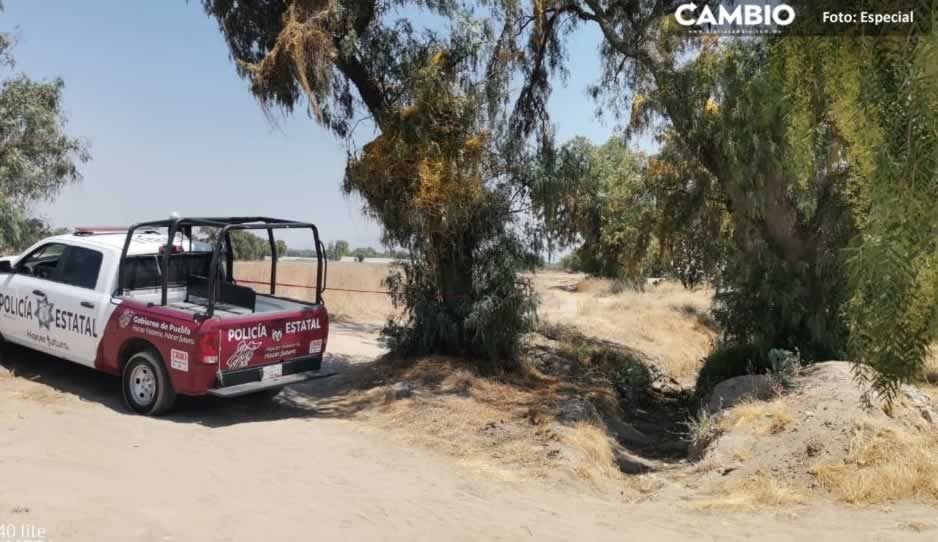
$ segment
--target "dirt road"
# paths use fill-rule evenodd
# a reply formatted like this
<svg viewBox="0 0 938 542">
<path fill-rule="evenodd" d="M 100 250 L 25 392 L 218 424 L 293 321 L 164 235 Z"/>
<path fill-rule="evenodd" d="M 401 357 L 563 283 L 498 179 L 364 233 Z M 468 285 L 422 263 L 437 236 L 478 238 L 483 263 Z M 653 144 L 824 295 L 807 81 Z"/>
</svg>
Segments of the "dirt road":
<svg viewBox="0 0 938 542">
<path fill-rule="evenodd" d="M 45 540 L 628 540 L 805 540 L 928 540 L 938 536 L 934 508 L 906 506 L 889 511 L 821 505 L 776 513 L 717 515 L 694 512 L 683 502 L 624 503 L 616 494 L 599 494 L 586 487 L 559 487 L 537 482 L 509 484 L 485 478 L 432 451 L 407 447 L 383 433 L 328 409 L 299 407 L 293 402 L 183 400 L 172 416 L 156 419 L 129 415 L 120 403 L 117 379 L 54 359 L 11 347 L 2 364 L 16 376 L 0 375 L 0 523 L 45 528 Z M 329 364 L 340 369 L 380 353 L 373 326 L 335 324 Z M 316 394 L 321 383 L 288 393 Z"/>
</svg>

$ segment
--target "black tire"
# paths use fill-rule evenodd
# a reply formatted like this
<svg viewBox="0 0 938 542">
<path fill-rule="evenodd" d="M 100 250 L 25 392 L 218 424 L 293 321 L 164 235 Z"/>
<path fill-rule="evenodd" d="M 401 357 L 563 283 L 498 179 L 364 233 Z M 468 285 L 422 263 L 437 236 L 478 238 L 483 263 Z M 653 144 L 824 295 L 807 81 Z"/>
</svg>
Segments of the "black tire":
<svg viewBox="0 0 938 542">
<path fill-rule="evenodd" d="M 171 409 L 176 399 L 176 394 L 163 363 L 159 356 L 153 352 L 147 351 L 142 351 L 132 355 L 125 365 L 122 372 L 122 388 L 124 400 L 128 407 L 138 413 L 151 416 L 157 416 L 165 413 Z"/>
</svg>

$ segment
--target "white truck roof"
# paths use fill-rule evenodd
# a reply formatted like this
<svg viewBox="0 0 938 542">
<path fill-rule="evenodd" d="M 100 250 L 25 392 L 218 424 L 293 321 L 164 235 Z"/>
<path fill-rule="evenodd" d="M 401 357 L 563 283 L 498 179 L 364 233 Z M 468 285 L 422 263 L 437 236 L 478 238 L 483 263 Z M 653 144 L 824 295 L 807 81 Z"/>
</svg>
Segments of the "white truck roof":
<svg viewBox="0 0 938 542">
<path fill-rule="evenodd" d="M 66 234 L 43 239 L 41 243 L 48 243 L 57 242 L 115 253 L 119 256 L 123 249 L 127 234 L 123 232 L 107 232 L 84 235 Z M 127 255 L 155 254 L 159 253 L 160 248 L 166 241 L 166 234 L 157 232 L 149 233 L 134 233 Z M 206 243 L 198 241 L 193 241 L 193 248 L 202 251 L 211 251 L 211 246 Z M 182 246 L 185 251 L 190 247 L 188 241 L 184 242 L 181 234 L 177 234 L 176 243 Z"/>
</svg>

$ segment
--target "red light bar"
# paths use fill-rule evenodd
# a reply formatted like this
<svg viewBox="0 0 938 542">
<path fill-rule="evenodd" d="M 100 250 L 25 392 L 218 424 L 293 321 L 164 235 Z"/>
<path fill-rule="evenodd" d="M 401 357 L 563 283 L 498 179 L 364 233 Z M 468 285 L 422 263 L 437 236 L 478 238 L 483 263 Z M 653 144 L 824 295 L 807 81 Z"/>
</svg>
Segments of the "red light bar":
<svg viewBox="0 0 938 542">
<path fill-rule="evenodd" d="M 116 233 L 125 232 L 129 229 L 127 227 L 113 226 L 83 226 L 74 228 L 74 234 L 80 234 L 87 235 L 99 233 Z"/>
</svg>

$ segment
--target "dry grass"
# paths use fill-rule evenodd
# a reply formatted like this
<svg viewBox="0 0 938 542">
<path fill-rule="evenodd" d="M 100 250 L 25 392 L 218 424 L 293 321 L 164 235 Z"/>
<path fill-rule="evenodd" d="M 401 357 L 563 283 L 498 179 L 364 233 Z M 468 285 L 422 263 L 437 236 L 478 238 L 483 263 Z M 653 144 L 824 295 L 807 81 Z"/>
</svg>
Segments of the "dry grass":
<svg viewBox="0 0 938 542">
<path fill-rule="evenodd" d="M 711 442 L 718 438 L 723 429 L 720 425 L 716 415 L 701 407 L 696 414 L 692 416 L 684 423 L 686 427 L 686 437 L 690 444 L 690 456 L 696 456 L 702 453 Z"/>
<path fill-rule="evenodd" d="M 377 291 L 385 291 L 386 287 L 382 283 L 391 269 L 388 265 L 352 262 L 329 262 L 327 289 L 323 295 L 330 312 L 338 318 L 344 318 L 360 322 L 382 323 L 393 313 L 393 307 L 388 294 L 378 293 L 346 292 L 337 289 L 347 289 Z M 278 263 L 278 284 L 292 284 L 313 286 L 316 282 L 316 263 L 286 260 Z M 236 279 L 265 282 L 270 280 L 270 263 L 262 261 L 254 262 L 236 262 L 235 275 Z M 314 289 L 278 286 L 278 295 L 313 301 Z M 260 292 L 269 292 L 269 287 L 262 285 L 251 285 Z"/>
<path fill-rule="evenodd" d="M 376 387 L 365 387 L 342 394 L 343 403 L 354 406 L 357 416 L 368 419 L 371 426 L 390 430 L 408 444 L 436 449 L 456 458 L 470 468 L 501 480 L 547 479 L 584 480 L 597 487 L 610 480 L 621 480 L 613 449 L 614 443 L 603 429 L 588 423 L 565 425 L 555 419 L 556 403 L 572 396 L 590 396 L 594 390 L 582 388 L 532 372 L 528 374 L 482 377 L 467 363 L 441 357 L 424 358 L 405 368 L 375 367 L 382 374 Z M 394 399 L 393 383 L 404 382 L 414 390 L 409 398 Z M 333 402 L 329 408 L 343 408 Z"/>
<path fill-rule="evenodd" d="M 590 482 L 598 486 L 605 480 L 622 479 L 622 474 L 616 465 L 612 439 L 604 430 L 590 423 L 580 422 L 571 428 L 560 432 L 561 442 L 571 449 L 579 452 L 583 456 L 578 458 L 574 470 L 579 478 Z"/>
<path fill-rule="evenodd" d="M 840 499 L 850 503 L 861 504 L 879 503 L 906 498 L 923 498 L 938 502 L 938 438 L 931 434 L 915 434 L 899 428 L 884 427 L 872 420 L 864 420 L 857 424 L 847 457 L 843 463 L 822 463 L 815 466 L 813 470 L 820 484 Z"/>
<path fill-rule="evenodd" d="M 634 475 L 626 477 L 625 482 L 627 486 L 641 495 L 649 495 L 655 493 L 664 487 L 664 483 L 660 477 L 653 473 L 648 474 Z"/>
<path fill-rule="evenodd" d="M 692 506 L 698 510 L 732 512 L 755 510 L 760 508 L 796 505 L 807 503 L 808 499 L 805 493 L 779 480 L 764 474 L 758 474 L 750 478 L 728 486 L 717 495 L 693 501 Z"/>
<path fill-rule="evenodd" d="M 613 294 L 617 289 L 611 281 L 600 279 L 586 279 L 581 275 L 558 272 L 541 272 L 534 275 L 535 285 L 542 300 L 539 312 L 544 321 L 573 327 L 590 336 L 615 342 L 642 352 L 659 363 L 661 368 L 683 383 L 692 384 L 701 359 L 710 351 L 716 336 L 707 317 L 713 292 L 705 289 L 689 291 L 674 283 L 663 283 L 641 292 L 626 289 Z M 388 294 L 337 291 L 343 289 L 382 291 L 386 289 L 382 282 L 391 269 L 385 264 L 329 262 L 328 288 L 324 296 L 331 313 L 337 317 L 359 322 L 382 323 L 394 313 Z M 278 264 L 278 284 L 315 285 L 315 263 L 286 260 Z M 270 262 L 236 262 L 235 278 L 263 282 L 269 280 Z M 278 293 L 290 297 L 312 300 L 313 290 L 278 286 Z M 255 285 L 259 292 L 270 291 L 265 285 Z"/>
<path fill-rule="evenodd" d="M 656 286 L 650 286 L 643 292 L 627 289 L 619 291 L 612 281 L 556 272 L 541 272 L 535 276 L 535 285 L 543 301 L 540 310 L 541 316 L 546 322 L 570 326 L 593 337 L 615 342 L 639 351 L 656 360 L 660 368 L 682 383 L 689 384 L 693 382 L 701 360 L 710 351 L 716 337 L 708 317 L 713 291 L 705 289 L 690 291 L 675 283 L 662 283 Z"/>
<path fill-rule="evenodd" d="M 719 423 L 721 430 L 726 431 L 749 427 L 755 433 L 761 435 L 767 435 L 780 433 L 795 420 L 791 410 L 785 399 L 781 398 L 769 402 L 751 400 L 738 404 L 729 410 Z"/>
<path fill-rule="evenodd" d="M 922 376 L 923 381 L 933 386 L 938 386 L 938 343 L 932 345 L 927 356 L 924 370 Z"/>
<path fill-rule="evenodd" d="M 741 463 L 749 461 L 753 458 L 753 450 L 750 448 L 737 448 L 732 451 L 732 456 L 734 460 Z"/>
</svg>

